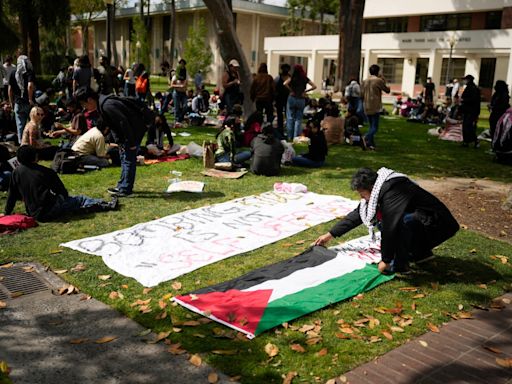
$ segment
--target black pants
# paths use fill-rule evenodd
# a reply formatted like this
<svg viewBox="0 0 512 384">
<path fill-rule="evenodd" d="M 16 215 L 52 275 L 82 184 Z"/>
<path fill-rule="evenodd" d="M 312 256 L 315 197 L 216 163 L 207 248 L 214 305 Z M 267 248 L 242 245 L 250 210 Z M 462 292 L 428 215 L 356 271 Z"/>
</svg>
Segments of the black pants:
<svg viewBox="0 0 512 384">
<path fill-rule="evenodd" d="M 463 135 L 463 143 L 469 143 L 476 142 L 477 138 L 476 134 L 478 114 L 468 112 L 463 115 L 462 131 Z"/>
</svg>

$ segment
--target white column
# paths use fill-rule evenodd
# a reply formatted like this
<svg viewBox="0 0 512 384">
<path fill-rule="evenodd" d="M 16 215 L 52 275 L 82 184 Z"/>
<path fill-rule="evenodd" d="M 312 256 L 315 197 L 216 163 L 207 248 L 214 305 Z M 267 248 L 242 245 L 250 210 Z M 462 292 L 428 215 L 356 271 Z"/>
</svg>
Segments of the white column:
<svg viewBox="0 0 512 384">
<path fill-rule="evenodd" d="M 507 77 L 508 66 L 509 58 L 507 57 L 497 57 L 496 60 L 495 75 L 493 81 L 493 85 L 498 80 L 505 80 Z"/>
<path fill-rule="evenodd" d="M 258 59 L 259 57 L 260 22 L 260 16 L 256 14 L 253 14 L 252 19 L 252 30 L 251 49 L 249 61 L 250 66 L 252 71 L 256 72 L 259 65 Z"/>
<path fill-rule="evenodd" d="M 402 88 L 402 92 L 412 97 L 414 96 L 414 87 L 415 83 L 416 65 L 417 59 L 415 56 L 414 58 L 410 57 L 405 57 L 403 67 Z"/>
<path fill-rule="evenodd" d="M 313 81 L 319 90 L 321 89 L 322 83 L 323 55 L 319 54 L 314 49 L 311 54 L 308 58 L 308 62 L 307 75 L 309 79 Z"/>
<path fill-rule="evenodd" d="M 267 54 L 267 63 L 268 73 L 275 77 L 279 74 L 279 61 L 280 55 L 278 54 L 273 53 L 273 51 L 268 51 Z"/>
<path fill-rule="evenodd" d="M 370 49 L 366 49 L 365 51 L 364 49 L 364 65 L 362 73 L 362 77 L 361 80 L 366 79 L 369 75 L 369 68 L 372 64 L 376 64 L 377 62 L 377 55 L 373 54 Z"/>
<path fill-rule="evenodd" d="M 445 79 L 441 79 L 441 70 L 442 66 L 443 56 L 438 50 L 432 48 L 429 58 L 429 62 L 428 73 L 427 77 L 431 77 L 434 84 L 435 82 L 437 88 L 442 84 L 444 84 Z"/>
<path fill-rule="evenodd" d="M 466 59 L 465 74 L 466 75 L 470 74 L 470 75 L 474 76 L 475 80 L 474 79 L 475 84 L 478 84 L 479 78 L 480 68 L 481 62 L 481 58 L 474 55 L 468 55 Z"/>
<path fill-rule="evenodd" d="M 506 81 L 509 87 L 511 87 L 512 83 L 512 50 L 511 50 L 508 61 L 508 63 L 506 75 Z"/>
</svg>

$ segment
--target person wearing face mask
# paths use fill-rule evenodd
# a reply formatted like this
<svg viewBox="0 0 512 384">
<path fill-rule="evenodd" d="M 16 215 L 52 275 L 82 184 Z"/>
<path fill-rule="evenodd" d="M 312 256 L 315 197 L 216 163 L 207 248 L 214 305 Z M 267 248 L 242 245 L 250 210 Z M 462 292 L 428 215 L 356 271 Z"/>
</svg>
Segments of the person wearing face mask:
<svg viewBox="0 0 512 384">
<path fill-rule="evenodd" d="M 433 258 L 432 249 L 453 236 L 459 230 L 459 225 L 446 206 L 433 195 L 420 187 L 405 175 L 383 167 L 376 172 L 368 168 L 361 168 L 353 176 L 351 182 L 351 188 L 359 193 L 361 200 L 359 206 L 331 228 L 329 232 L 317 238 L 314 244 L 323 246 L 335 237 L 339 237 L 362 224 L 366 225 L 373 238 L 375 226 L 381 233 L 381 261 L 378 266 L 380 273 L 408 272 L 410 262 L 420 263 L 425 262 Z"/>
</svg>

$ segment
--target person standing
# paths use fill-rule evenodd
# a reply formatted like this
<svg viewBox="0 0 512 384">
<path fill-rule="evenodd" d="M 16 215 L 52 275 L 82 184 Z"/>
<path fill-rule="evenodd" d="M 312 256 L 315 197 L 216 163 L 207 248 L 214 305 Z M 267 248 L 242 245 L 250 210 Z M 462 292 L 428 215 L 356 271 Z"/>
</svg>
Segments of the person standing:
<svg viewBox="0 0 512 384">
<path fill-rule="evenodd" d="M 436 93 L 435 89 L 435 85 L 432 81 L 432 77 L 427 77 L 427 81 L 424 85 L 423 93 L 425 104 L 433 104 L 434 102 L 434 97 Z"/>
<path fill-rule="evenodd" d="M 20 55 L 17 60 L 16 70 L 11 72 L 11 75 L 9 79 L 9 100 L 14 109 L 17 129 L 18 140 L 21 142 L 23 131 L 29 119 L 30 110 L 35 104 L 35 76 L 32 64 L 26 55 Z"/>
<path fill-rule="evenodd" d="M 451 96 L 452 100 L 455 96 L 459 96 L 460 84 L 457 78 L 454 78 L 453 81 L 451 89 Z"/>
<path fill-rule="evenodd" d="M 287 128 L 288 140 L 293 141 L 294 138 L 301 135 L 302 131 L 302 121 L 305 104 L 305 97 L 307 93 L 317 88 L 317 87 L 307 76 L 302 65 L 296 64 L 294 67 L 292 75 L 283 84 L 288 88 L 290 92 L 287 103 Z M 310 86 L 309 90 L 307 87 L 308 83 Z"/>
<path fill-rule="evenodd" d="M 131 67 L 128 67 L 128 68 L 124 74 L 123 78 L 125 82 L 124 85 L 124 96 L 129 97 L 127 96 L 134 97 L 135 97 L 135 82 L 136 82 L 135 78 L 134 69 L 136 64 L 134 62 Z"/>
<path fill-rule="evenodd" d="M 187 78 L 186 61 L 183 59 L 181 59 L 174 75 L 171 81 L 171 87 L 173 90 L 173 100 L 175 116 L 175 124 L 179 125 L 183 123 L 187 106 Z"/>
<path fill-rule="evenodd" d="M 461 97 L 461 108 L 463 116 L 463 122 L 462 126 L 463 140 L 462 146 L 467 147 L 470 143 L 474 143 L 475 148 L 479 148 L 479 141 L 476 134 L 477 123 L 480 112 L 480 91 L 474 82 L 474 77 L 471 75 L 465 75 L 464 80 L 466 85 Z"/>
<path fill-rule="evenodd" d="M 73 90 L 73 94 L 80 88 L 87 87 L 91 87 L 91 78 L 95 77 L 94 70 L 90 63 L 88 55 L 82 55 L 79 59 L 78 63 L 78 67 L 75 68 L 73 74 L 73 84 L 72 88 Z"/>
<path fill-rule="evenodd" d="M 3 66 L 4 72 L 5 70 L 5 75 L 3 79 L 3 99 L 5 100 L 9 100 L 8 90 L 9 86 L 9 80 L 12 72 L 16 71 L 16 67 L 12 64 L 12 58 L 11 56 L 7 56 L 4 61 Z"/>
<path fill-rule="evenodd" d="M 224 72 L 222 80 L 222 85 L 224 89 L 223 97 L 223 101 L 226 106 L 227 112 L 228 115 L 232 113 L 234 105 L 238 104 L 241 105 L 243 101 L 241 96 L 239 67 L 240 67 L 239 62 L 235 59 L 229 60 L 228 69 Z"/>
<path fill-rule="evenodd" d="M 434 196 L 419 186 L 405 175 L 383 167 L 376 172 L 368 168 L 361 168 L 353 176 L 351 182 L 351 188 L 359 193 L 361 200 L 359 206 L 331 228 L 331 230 L 317 239 L 314 244 L 324 246 L 335 237 L 339 237 L 364 223 L 373 237 L 375 227 L 381 231 L 381 255 L 382 261 L 377 265 L 380 273 L 408 272 L 409 262 L 419 263 L 428 261 L 433 257 L 432 249 L 453 236 L 459 229 L 459 225 L 445 205 Z"/>
<path fill-rule="evenodd" d="M 493 138 L 497 123 L 500 118 L 510 106 L 509 102 L 510 98 L 509 93 L 508 86 L 505 81 L 501 80 L 497 80 L 494 87 L 495 92 L 492 96 L 491 101 L 489 107 L 491 112 L 489 117 L 490 135 L 491 139 Z"/>
<path fill-rule="evenodd" d="M 200 93 L 203 89 L 204 86 L 203 81 L 202 71 L 200 70 L 198 70 L 195 75 L 194 78 L 194 82 L 196 93 L 196 94 L 200 94 Z"/>
<path fill-rule="evenodd" d="M 265 114 L 267 123 L 272 123 L 273 119 L 273 103 L 275 88 L 274 80 L 271 75 L 269 75 L 266 63 L 261 63 L 258 69 L 258 73 L 253 80 L 250 90 L 250 96 L 252 101 L 255 102 L 257 110 Z"/>
<path fill-rule="evenodd" d="M 284 125 L 284 115 L 286 111 L 287 100 L 289 95 L 289 90 L 284 84 L 285 81 L 290 78 L 290 74 L 291 66 L 286 63 L 281 65 L 280 70 L 280 74 L 274 79 L 275 85 L 275 104 L 277 119 L 277 128 L 281 138 L 285 138 Z"/>
<path fill-rule="evenodd" d="M 386 84 L 385 79 L 379 74 L 380 68 L 377 64 L 372 64 L 369 69 L 370 76 L 365 80 L 363 81 L 362 88 L 362 93 L 365 113 L 369 122 L 369 130 L 365 137 L 368 149 L 375 150 L 375 140 L 374 138 L 378 130 L 380 113 L 382 109 L 382 92 L 389 93 L 390 89 Z"/>
</svg>

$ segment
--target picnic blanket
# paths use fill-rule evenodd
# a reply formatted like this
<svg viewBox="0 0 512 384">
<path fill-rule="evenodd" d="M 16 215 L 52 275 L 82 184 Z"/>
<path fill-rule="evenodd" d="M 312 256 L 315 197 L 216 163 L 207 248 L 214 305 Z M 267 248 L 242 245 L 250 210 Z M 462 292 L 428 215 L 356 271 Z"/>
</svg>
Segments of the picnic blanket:
<svg viewBox="0 0 512 384">
<path fill-rule="evenodd" d="M 187 154 L 178 154 L 180 155 L 176 155 L 164 156 L 153 159 L 145 159 L 144 162 L 145 165 L 149 165 L 164 162 L 172 162 L 180 160 L 184 160 L 189 158 L 191 157 Z"/>
<path fill-rule="evenodd" d="M 236 179 L 240 178 L 245 175 L 249 171 L 227 171 L 215 169 L 211 168 L 212 169 L 206 169 L 201 172 L 203 175 L 213 177 L 229 179 Z"/>
<path fill-rule="evenodd" d="M 447 124 L 446 128 L 439 134 L 439 139 L 443 140 L 459 142 L 462 142 L 462 124 Z"/>
<path fill-rule="evenodd" d="M 238 278 L 173 298 L 175 302 L 191 310 L 243 333 L 252 338 L 271 328 L 340 301 L 372 289 L 378 285 L 388 281 L 394 277 L 380 274 L 375 264 L 380 260 L 380 242 L 373 243 L 368 235 L 348 242 L 331 249 L 316 246 L 290 259 L 254 270 Z"/>
<path fill-rule="evenodd" d="M 344 197 L 311 193 L 289 193 L 272 191 L 240 198 L 222 203 L 189 210 L 113 232 L 97 236 L 71 241 L 61 245 L 72 249 L 102 257 L 107 266 L 123 275 L 132 277 L 145 286 L 153 286 L 223 259 L 252 250 L 288 237 L 314 226 L 347 214 L 357 206 L 358 202 Z"/>
</svg>

